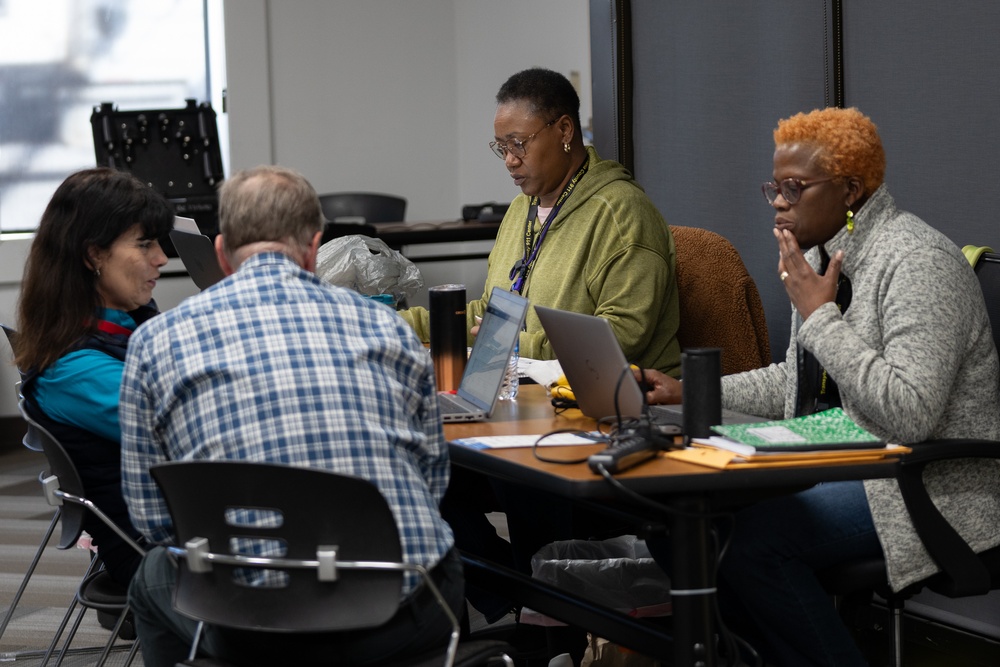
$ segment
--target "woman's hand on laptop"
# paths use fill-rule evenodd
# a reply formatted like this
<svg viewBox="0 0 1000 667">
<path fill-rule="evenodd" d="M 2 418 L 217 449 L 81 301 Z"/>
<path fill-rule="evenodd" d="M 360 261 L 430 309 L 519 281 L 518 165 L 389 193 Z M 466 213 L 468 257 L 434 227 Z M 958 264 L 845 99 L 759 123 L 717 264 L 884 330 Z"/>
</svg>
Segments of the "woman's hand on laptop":
<svg viewBox="0 0 1000 667">
<path fill-rule="evenodd" d="M 680 381 L 654 369 L 640 369 L 633 367 L 633 372 L 637 381 L 644 393 L 648 404 L 678 404 L 682 402 L 682 386 Z"/>
</svg>

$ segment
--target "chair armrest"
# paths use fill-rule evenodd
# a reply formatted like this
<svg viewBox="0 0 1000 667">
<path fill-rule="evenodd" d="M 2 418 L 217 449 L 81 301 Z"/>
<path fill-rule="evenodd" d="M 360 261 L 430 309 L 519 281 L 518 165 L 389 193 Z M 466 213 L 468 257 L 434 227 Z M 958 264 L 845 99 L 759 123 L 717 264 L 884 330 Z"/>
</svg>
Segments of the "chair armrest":
<svg viewBox="0 0 1000 667">
<path fill-rule="evenodd" d="M 908 445 L 913 451 L 901 457 L 901 463 L 905 465 L 913 463 L 925 463 L 934 461 L 965 458 L 995 458 L 1000 459 L 1000 441 L 963 439 L 943 440 L 932 440 Z"/>
<path fill-rule="evenodd" d="M 951 588 L 960 596 L 983 594 L 990 590 L 991 580 L 989 571 L 972 549 L 947 521 L 932 501 L 923 482 L 923 474 L 928 464 L 941 461 L 969 458 L 991 458 L 1000 459 L 1000 442 L 983 440 L 936 440 L 911 445 L 913 451 L 901 458 L 897 479 L 903 499 L 919 537 L 934 561 L 941 569 L 941 576 L 949 580 Z"/>
</svg>

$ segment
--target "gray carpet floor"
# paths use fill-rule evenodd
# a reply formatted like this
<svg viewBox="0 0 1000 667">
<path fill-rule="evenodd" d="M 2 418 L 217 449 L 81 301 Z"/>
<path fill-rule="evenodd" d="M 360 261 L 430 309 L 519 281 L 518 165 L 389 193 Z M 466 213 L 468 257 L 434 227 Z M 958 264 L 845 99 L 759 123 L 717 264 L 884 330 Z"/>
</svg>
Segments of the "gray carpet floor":
<svg viewBox="0 0 1000 667">
<path fill-rule="evenodd" d="M 38 480 L 39 472 L 45 468 L 44 456 L 23 447 L 0 445 L 0 623 L 7 614 L 14 596 L 52 518 L 53 510 L 44 500 Z M 89 563 L 89 552 L 75 547 L 67 550 L 58 550 L 59 529 L 57 528 L 42 556 L 25 592 L 0 640 L 0 663 L 29 667 L 40 664 L 40 655 L 48 646 Z M 95 612 L 88 611 L 72 644 L 73 649 L 104 645 L 111 633 L 98 625 Z M 78 655 L 68 654 L 62 665 L 79 667 L 96 664 L 98 653 Z M 108 661 L 107 665 L 124 665 L 125 652 L 116 652 Z M 142 665 L 141 657 L 137 657 L 132 665 Z"/>
</svg>

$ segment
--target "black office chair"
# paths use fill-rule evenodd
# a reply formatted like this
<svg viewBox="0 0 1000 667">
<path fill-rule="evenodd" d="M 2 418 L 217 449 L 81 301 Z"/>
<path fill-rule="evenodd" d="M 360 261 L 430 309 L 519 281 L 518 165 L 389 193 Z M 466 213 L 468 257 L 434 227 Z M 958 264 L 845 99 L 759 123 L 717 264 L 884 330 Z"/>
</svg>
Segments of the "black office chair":
<svg viewBox="0 0 1000 667">
<path fill-rule="evenodd" d="M 170 551 L 185 562 L 179 569 L 173 607 L 181 614 L 204 623 L 258 632 L 313 632 L 349 630 L 378 626 L 391 618 L 398 608 L 404 571 L 416 572 L 435 596 L 454 628 L 448 645 L 431 653 L 392 661 L 392 665 L 479 665 L 498 658 L 510 666 L 511 647 L 503 642 L 484 640 L 459 643 L 459 624 L 424 567 L 403 563 L 397 526 L 388 505 L 376 486 L 366 480 L 319 469 L 234 461 L 185 461 L 155 465 L 150 472 L 163 492 L 173 520 L 178 546 Z M 244 537 L 279 542 L 283 548 L 283 557 L 249 559 L 233 551 L 232 540 Z M 267 570 L 283 579 L 278 585 L 248 586 L 234 573 L 250 568 Z M 264 528 L 234 519 L 231 511 L 254 507 L 271 519 Z M 197 638 L 189 659 L 183 665 L 226 665 L 214 659 L 196 659 Z"/>
<path fill-rule="evenodd" d="M 43 536 L 15 594 L 0 624 L 0 641 L 14 616 L 18 605 L 35 571 L 44 551 L 60 520 L 61 509 L 56 506 L 49 524 Z M 22 439 L 23 444 L 30 450 L 41 453 L 43 449 L 37 432 L 32 429 L 28 429 Z M 8 325 L 0 324 L 13 350 L 17 331 Z M 32 656 L 34 652 L 30 650 L 7 654 L 15 660 Z M 19 372 L 19 380 L 15 382 L 15 390 L 18 400 L 22 399 L 21 390 L 23 375 Z"/>
<path fill-rule="evenodd" d="M 33 442 L 39 443 L 51 469 L 39 477 L 48 505 L 55 506 L 62 529 L 58 549 L 68 549 L 76 545 L 82 533 L 86 514 L 91 512 L 111 528 L 124 540 L 141 554 L 146 552 L 93 503 L 85 497 L 83 484 L 75 465 L 58 441 L 30 415 L 23 399 L 19 402 L 19 408 Z M 117 622 L 95 665 L 104 665 L 126 620 L 128 608 L 126 588 L 112 580 L 97 558 L 92 558 L 90 566 L 84 576 L 40 664 L 45 666 L 56 652 L 56 648 L 77 605 L 82 607 L 75 619 L 68 635 L 58 655 L 57 667 L 71 651 L 70 646 L 87 609 L 108 612 L 117 615 Z M 130 665 L 138 649 L 138 641 L 134 641 L 124 664 Z M 93 649 L 73 649 L 73 652 L 93 652 Z"/>
<path fill-rule="evenodd" d="M 56 506 L 49 524 L 43 536 L 15 594 L 0 625 L 0 640 L 14 616 L 21 599 L 39 563 L 43 553 L 60 520 L 61 508 Z M 42 444 L 39 433 L 35 430 L 28 428 L 21 441 L 28 449 L 39 453 L 43 452 Z M 8 325 L 0 324 L 12 350 L 17 336 L 17 331 Z M 7 655 L 15 660 L 34 656 L 35 651 L 27 650 Z M 19 380 L 15 382 L 15 392 L 19 402 L 22 398 L 21 389 L 24 376 L 19 369 Z"/>
<path fill-rule="evenodd" d="M 13 358 L 13 350 L 17 337 L 17 332 L 14 328 L 4 324 L 0 324 L 0 329 L 2 329 L 7 339 L 12 351 L 12 360 Z M 18 401 L 22 397 L 21 390 L 24 379 L 24 374 L 18 369 L 19 378 L 15 383 L 15 390 Z"/>
<path fill-rule="evenodd" d="M 356 234 L 375 236 L 371 223 L 404 221 L 407 202 L 405 198 L 388 194 L 365 192 L 345 192 L 320 195 L 320 202 L 326 221 L 322 243 L 341 236 Z"/>
<path fill-rule="evenodd" d="M 983 292 L 995 342 L 1000 351 L 1000 253 L 986 252 L 981 255 L 974 267 Z"/>
<path fill-rule="evenodd" d="M 842 599 L 841 609 L 847 617 L 860 605 L 868 605 L 873 591 L 885 600 L 889 614 L 890 664 L 900 666 L 902 657 L 902 619 L 905 601 L 926 588 L 944 596 L 953 598 L 984 594 L 1000 587 L 1000 546 L 976 556 L 950 526 L 930 500 L 922 481 L 922 473 L 927 465 L 936 461 L 964 458 L 1000 458 L 1000 442 L 984 441 L 938 441 L 916 444 L 913 453 L 901 458 L 899 481 L 901 492 L 921 540 L 942 571 L 895 593 L 888 584 L 884 558 L 861 559 L 821 572 L 820 579 L 827 591 Z M 1000 254 L 986 252 L 979 255 L 974 267 L 982 288 L 995 342 L 1000 334 Z"/>
<path fill-rule="evenodd" d="M 847 603 L 840 606 L 846 617 L 860 605 L 869 604 L 873 591 L 885 600 L 889 615 L 890 665 L 902 665 L 902 617 L 905 601 L 926 588 L 944 596 L 954 598 L 984 594 L 1000 587 L 1000 546 L 976 555 L 944 518 L 933 503 L 923 483 L 923 472 L 927 466 L 939 461 L 967 458 L 1000 459 L 1000 441 L 940 440 L 911 445 L 913 452 L 901 458 L 898 480 L 903 498 L 920 539 L 941 571 L 934 575 L 895 592 L 889 587 L 884 558 L 860 559 L 820 572 L 819 577 L 826 590 Z"/>
</svg>

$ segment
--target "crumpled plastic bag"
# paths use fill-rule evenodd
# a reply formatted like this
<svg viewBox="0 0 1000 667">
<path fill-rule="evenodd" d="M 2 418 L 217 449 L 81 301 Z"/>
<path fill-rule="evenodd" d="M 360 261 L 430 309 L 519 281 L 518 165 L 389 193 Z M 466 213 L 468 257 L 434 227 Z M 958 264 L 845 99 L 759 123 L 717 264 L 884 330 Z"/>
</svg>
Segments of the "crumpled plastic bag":
<svg viewBox="0 0 1000 667">
<path fill-rule="evenodd" d="M 359 235 L 349 235 L 334 239 L 322 245 L 318 251 L 316 272 L 321 278 L 334 285 L 353 289 L 362 294 L 372 296 L 390 293 L 397 304 L 407 297 L 412 297 L 423 284 L 422 276 L 415 264 L 393 249 L 380 239 Z"/>
<path fill-rule="evenodd" d="M 659 667 L 660 662 L 654 659 L 629 650 L 601 638 L 588 635 L 588 644 L 579 667 Z"/>
<path fill-rule="evenodd" d="M 532 558 L 532 576 L 536 578 L 608 607 L 622 611 L 636 617 L 669 615 L 671 611 L 669 578 L 653 559 L 644 541 L 633 535 L 624 535 L 605 540 L 570 540 L 553 542 L 541 548 Z M 540 625 L 557 625 L 561 623 L 529 609 L 522 609 L 521 622 Z"/>
</svg>

